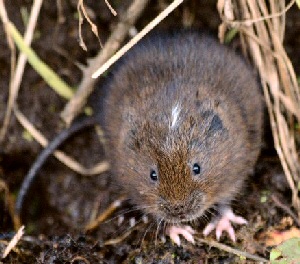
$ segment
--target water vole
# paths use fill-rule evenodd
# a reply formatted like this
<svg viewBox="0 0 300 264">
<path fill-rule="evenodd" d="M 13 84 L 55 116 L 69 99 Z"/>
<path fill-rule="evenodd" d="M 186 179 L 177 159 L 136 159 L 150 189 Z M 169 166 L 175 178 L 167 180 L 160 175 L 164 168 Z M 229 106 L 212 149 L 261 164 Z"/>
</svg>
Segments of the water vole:
<svg viewBox="0 0 300 264">
<path fill-rule="evenodd" d="M 220 226 L 216 223 L 207 227 L 204 233 L 208 233 L 217 225 L 218 237 L 224 228 L 234 240 L 234 233 L 229 222 L 245 223 L 244 219 L 235 216 L 230 209 L 230 201 L 239 191 L 246 177 L 253 169 L 260 150 L 262 127 L 262 100 L 259 88 L 252 71 L 238 55 L 212 38 L 196 32 L 180 32 L 171 34 L 157 35 L 146 39 L 129 53 L 115 72 L 109 84 L 109 94 L 104 107 L 104 114 L 107 133 L 111 145 L 109 153 L 112 170 L 116 180 L 127 190 L 132 200 L 158 219 L 173 223 L 179 223 L 200 218 L 211 206 L 218 205 L 219 211 L 225 217 L 220 217 Z"/>
<path fill-rule="evenodd" d="M 225 229 L 234 240 L 234 232 L 229 222 L 246 223 L 244 219 L 234 215 L 230 207 L 230 202 L 239 191 L 248 174 L 252 171 L 260 150 L 262 127 L 262 101 L 258 85 L 252 71 L 238 55 L 209 36 L 195 31 L 181 31 L 176 33 L 153 34 L 142 41 L 122 58 L 105 87 L 107 94 L 103 102 L 102 118 L 97 119 L 105 129 L 108 140 L 108 158 L 111 164 L 112 179 L 121 185 L 133 201 L 137 205 L 159 221 L 163 220 L 176 225 L 203 217 L 209 208 L 217 206 L 220 216 L 212 221 L 203 232 L 207 234 L 216 227 L 218 237 Z M 192 235 L 193 230 L 188 227 L 171 227 L 169 231 L 171 238 L 179 244 L 178 234 L 182 234 L 186 239 L 193 241 Z"/>
</svg>

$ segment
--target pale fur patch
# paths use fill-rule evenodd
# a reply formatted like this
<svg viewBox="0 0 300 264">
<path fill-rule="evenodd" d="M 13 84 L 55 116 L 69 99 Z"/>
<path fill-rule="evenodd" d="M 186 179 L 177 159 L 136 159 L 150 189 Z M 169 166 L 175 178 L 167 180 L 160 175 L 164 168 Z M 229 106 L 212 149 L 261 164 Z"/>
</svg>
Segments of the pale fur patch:
<svg viewBox="0 0 300 264">
<path fill-rule="evenodd" d="M 179 118 L 179 116 L 181 109 L 179 104 L 178 103 L 175 105 L 176 106 L 172 108 L 171 119 L 171 123 L 170 127 L 172 128 L 175 127 L 177 122 Z"/>
</svg>

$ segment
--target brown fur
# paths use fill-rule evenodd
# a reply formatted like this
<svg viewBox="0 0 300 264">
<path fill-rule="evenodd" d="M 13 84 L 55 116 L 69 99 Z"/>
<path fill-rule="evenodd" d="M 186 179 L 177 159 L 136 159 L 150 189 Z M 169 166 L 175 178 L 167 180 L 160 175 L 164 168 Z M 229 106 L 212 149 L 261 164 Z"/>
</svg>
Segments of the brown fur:
<svg viewBox="0 0 300 264">
<path fill-rule="evenodd" d="M 106 87 L 108 92 L 104 106 L 104 125 L 110 142 L 108 153 L 114 178 L 127 192 L 134 202 L 156 217 L 171 222 L 178 222 L 192 220 L 201 216 L 209 208 L 216 204 L 228 204 L 240 189 L 246 177 L 253 168 L 260 150 L 262 127 L 262 102 L 259 88 L 252 71 L 239 56 L 207 35 L 196 32 L 183 31 L 176 33 L 167 33 L 148 37 L 129 52 L 116 68 Z M 172 112 L 176 106 L 180 109 L 177 121 L 172 127 Z M 192 168 L 196 162 L 201 166 L 201 175 L 194 175 Z M 150 170 L 155 170 L 159 176 L 157 181 L 150 180 Z"/>
</svg>

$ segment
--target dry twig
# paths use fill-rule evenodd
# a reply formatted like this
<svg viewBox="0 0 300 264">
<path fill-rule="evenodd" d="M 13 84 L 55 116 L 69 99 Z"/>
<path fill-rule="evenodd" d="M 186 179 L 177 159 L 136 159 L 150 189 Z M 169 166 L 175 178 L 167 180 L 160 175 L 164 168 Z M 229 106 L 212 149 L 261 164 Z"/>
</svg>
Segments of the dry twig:
<svg viewBox="0 0 300 264">
<path fill-rule="evenodd" d="M 72 264 L 73 263 L 79 263 L 83 262 L 87 264 L 90 264 L 90 261 L 89 261 L 85 258 L 81 256 L 77 256 L 73 258 L 70 263 Z"/>
<path fill-rule="evenodd" d="M 92 74 L 97 70 L 97 68 L 110 58 L 118 49 L 126 37 L 129 30 L 136 21 L 141 14 L 149 0 L 134 0 L 130 7 L 128 9 L 126 13 L 121 19 L 119 23 L 114 30 L 102 49 L 96 57 L 88 61 L 88 66 L 83 71 L 83 78 L 80 84 L 76 93 L 66 106 L 61 115 L 66 124 L 69 125 L 77 114 L 79 113 L 82 107 L 86 102 L 87 98 L 91 93 L 96 80 L 91 78 Z"/>
<path fill-rule="evenodd" d="M 106 5 L 107 5 L 111 12 L 114 16 L 117 16 L 117 13 L 113 8 L 108 1 L 109 0 L 105 0 Z"/>
<path fill-rule="evenodd" d="M 87 48 L 84 41 L 83 42 L 82 33 L 82 28 L 83 20 L 82 13 L 84 17 L 90 25 L 92 31 L 97 38 L 99 42 L 101 47 L 102 47 L 102 45 L 99 37 L 98 30 L 97 26 L 93 23 L 89 17 L 87 12 L 83 4 L 83 0 L 79 0 L 78 3 L 77 8 L 79 16 L 79 26 L 78 24 L 79 32 L 80 45 L 83 49 L 83 50 L 87 51 Z"/>
<path fill-rule="evenodd" d="M 212 247 L 214 247 L 232 254 L 238 255 L 237 256 L 249 259 L 263 263 L 267 263 L 268 261 L 268 260 L 252 254 L 236 249 L 223 244 L 212 240 L 197 238 L 197 240 L 195 241 L 206 244 Z"/>
<path fill-rule="evenodd" d="M 76 161 L 69 156 L 62 152 L 57 150 L 53 154 L 57 159 L 71 169 L 80 174 L 84 176 L 88 176 L 97 175 L 104 172 L 104 171 L 108 170 L 109 166 L 108 162 L 103 161 L 91 168 L 86 168 L 84 167 Z M 46 147 L 48 143 L 47 139 L 36 129 L 22 113 L 18 110 L 17 105 L 15 105 L 14 110 L 15 115 L 18 120 L 25 129 L 33 136 L 36 141 L 40 143 L 43 147 Z"/>
<path fill-rule="evenodd" d="M 4 0 L 0 0 L 0 17 L 2 21 L 4 28 L 8 45 L 11 51 L 10 75 L 9 90 L 12 91 L 12 86 L 15 73 L 16 57 L 16 50 L 13 39 L 12 38 L 9 32 L 8 27 L 9 21 L 4 3 Z M 6 114 L 4 118 L 4 122 L 2 127 L 0 131 L 0 141 L 3 141 L 4 138 L 6 133 L 11 113 L 9 109 L 9 102 L 8 104 Z"/>
<path fill-rule="evenodd" d="M 114 201 L 101 215 L 100 214 L 97 218 L 86 225 L 85 230 L 87 232 L 92 230 L 99 226 L 99 224 L 100 224 L 108 218 L 117 208 L 121 206 L 121 205 L 125 199 L 125 197 L 123 196 Z"/>
<path fill-rule="evenodd" d="M 133 38 L 125 45 L 113 56 L 95 72 L 92 76 L 93 78 L 97 78 L 107 70 L 130 49 L 136 44 L 147 34 L 164 19 L 175 9 L 184 1 L 182 0 L 175 0 L 164 10 L 154 19 Z"/>
<path fill-rule="evenodd" d="M 291 210 L 289 206 L 288 206 L 282 202 L 280 200 L 275 194 L 272 194 L 271 197 L 272 199 L 276 205 L 276 206 L 280 208 L 284 211 L 290 216 L 291 216 L 293 220 L 294 220 L 298 227 L 300 227 L 300 221 L 297 216 L 297 215 L 294 214 L 292 210 Z"/>
<path fill-rule="evenodd" d="M 24 226 L 21 226 L 18 231 L 9 243 L 5 249 L 3 254 L 2 257 L 2 258 L 6 258 L 6 257 L 10 252 L 16 245 L 24 234 Z"/>
<path fill-rule="evenodd" d="M 14 62 L 11 63 L 11 77 L 9 91 L 9 97 L 5 116 L 3 126 L 1 130 L 0 137 L 0 142 L 4 139 L 9 123 L 12 110 L 14 105 L 17 98 L 18 93 L 23 74 L 26 62 L 27 62 L 27 56 L 23 53 L 21 53 L 18 59 L 16 69 L 14 67 Z M 27 45 L 30 45 L 32 41 L 33 35 L 36 25 L 37 20 L 43 0 L 35 0 L 32 6 L 31 12 L 27 28 L 24 36 L 24 40 Z M 4 12 L 1 17 L 4 24 L 10 23 L 6 15 L 3 1 L 1 1 L 1 5 L 0 7 L 1 13 Z M 12 50 L 12 54 L 16 51 Z"/>
<path fill-rule="evenodd" d="M 132 228 L 131 228 L 120 236 L 119 237 L 107 240 L 103 243 L 105 246 L 114 245 L 118 244 L 125 240 L 129 235 L 139 228 L 140 225 L 137 225 Z"/>
</svg>

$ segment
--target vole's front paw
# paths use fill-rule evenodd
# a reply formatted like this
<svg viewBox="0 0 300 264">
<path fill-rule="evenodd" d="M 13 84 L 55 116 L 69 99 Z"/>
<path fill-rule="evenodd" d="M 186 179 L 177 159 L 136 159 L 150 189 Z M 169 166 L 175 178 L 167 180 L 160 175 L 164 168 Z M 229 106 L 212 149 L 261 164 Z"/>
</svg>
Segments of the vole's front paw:
<svg viewBox="0 0 300 264">
<path fill-rule="evenodd" d="M 189 226 L 170 226 L 169 228 L 168 226 L 167 232 L 173 242 L 179 246 L 180 246 L 180 239 L 179 235 L 181 235 L 188 241 L 194 244 L 194 239 L 193 235 L 195 234 L 195 230 L 193 229 Z"/>
<path fill-rule="evenodd" d="M 234 214 L 231 208 L 227 208 L 223 210 L 222 211 L 221 217 L 212 220 L 205 228 L 203 232 L 204 236 L 207 236 L 212 230 L 216 229 L 216 236 L 219 241 L 223 231 L 226 231 L 231 239 L 231 240 L 235 242 L 235 232 L 231 224 L 231 222 L 237 224 L 247 224 L 247 220 L 242 217 L 238 216 Z"/>
</svg>

